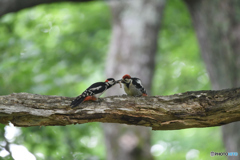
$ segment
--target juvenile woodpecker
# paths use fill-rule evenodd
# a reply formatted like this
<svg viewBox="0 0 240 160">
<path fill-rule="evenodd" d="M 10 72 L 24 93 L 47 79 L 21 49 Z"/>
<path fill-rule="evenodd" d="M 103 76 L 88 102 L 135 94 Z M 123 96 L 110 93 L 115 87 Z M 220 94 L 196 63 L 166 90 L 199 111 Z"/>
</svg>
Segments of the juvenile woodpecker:
<svg viewBox="0 0 240 160">
<path fill-rule="evenodd" d="M 138 78 L 134 78 L 127 74 L 123 76 L 121 80 L 121 81 L 124 85 L 124 89 L 127 94 L 127 95 L 136 96 L 147 96 L 147 93 L 143 86 L 142 87 L 141 80 Z"/>
<path fill-rule="evenodd" d="M 80 104 L 85 101 L 97 101 L 100 96 L 108 89 L 113 86 L 117 83 L 119 83 L 119 81 L 114 81 L 116 80 L 112 78 L 108 78 L 105 82 L 98 82 L 93 84 L 89 87 L 80 95 L 73 100 L 70 105 L 72 108 L 76 107 Z"/>
</svg>

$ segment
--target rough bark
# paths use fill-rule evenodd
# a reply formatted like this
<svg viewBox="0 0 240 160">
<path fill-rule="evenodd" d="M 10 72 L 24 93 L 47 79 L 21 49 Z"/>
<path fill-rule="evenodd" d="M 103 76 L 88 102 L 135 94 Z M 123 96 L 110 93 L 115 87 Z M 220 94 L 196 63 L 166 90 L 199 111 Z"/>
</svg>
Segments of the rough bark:
<svg viewBox="0 0 240 160">
<path fill-rule="evenodd" d="M 60 2 L 83 2 L 94 1 L 92 0 L 0 0 L 0 17 L 8 13 L 15 12 L 19 11 L 23 9 L 33 7 L 40 4 L 46 4 Z"/>
<path fill-rule="evenodd" d="M 240 12 L 240 4 L 238 0 L 227 0 L 223 1 L 219 0 L 214 0 L 210 1 L 204 0 L 197 0 L 193 1 L 189 0 L 186 0 L 188 6 L 193 20 L 193 24 L 196 30 L 200 46 L 202 56 L 205 62 L 207 69 L 212 85 L 212 89 L 220 89 L 236 87 L 240 87 L 240 54 L 239 56 L 240 48 L 240 18 L 239 20 Z M 240 122 L 236 122 L 222 127 L 223 137 L 225 145 L 227 151 L 232 152 L 236 151 L 240 154 L 240 138 L 239 134 L 240 126 Z M 232 160 L 239 157 L 227 157 Z"/>
<path fill-rule="evenodd" d="M 73 98 L 56 96 L 49 96 L 25 93 L 16 93 L 5 96 L 0 96 L 0 123 L 7 124 L 10 122 L 19 127 L 38 126 L 47 126 L 62 125 L 79 124 L 91 122 L 102 122 L 121 123 L 131 125 L 136 125 L 150 127 L 154 130 L 171 130 L 198 127 L 207 127 L 218 126 L 240 120 L 240 88 L 235 89 L 212 91 L 198 91 L 182 93 L 174 95 L 166 96 L 133 97 L 129 96 L 115 96 L 103 98 L 100 102 L 85 102 L 75 109 L 71 109 L 69 105 Z"/>
<path fill-rule="evenodd" d="M 108 57 L 106 71 L 107 77 L 117 77 L 121 78 L 124 74 L 129 74 L 132 76 L 140 78 L 149 95 L 151 94 L 151 85 L 155 64 L 155 56 L 157 45 L 158 33 L 160 26 L 161 18 L 165 0 L 132 0 L 130 1 L 121 0 L 117 1 L 111 1 L 110 5 L 112 12 L 112 37 Z M 146 159 L 151 160 L 153 158 L 150 152 L 150 129 L 145 127 L 139 127 L 116 124 L 104 124 L 105 138 L 108 152 L 107 157 L 108 160 L 144 160 Z M 121 94 L 125 92 L 113 89 L 109 91 L 108 95 Z"/>
</svg>

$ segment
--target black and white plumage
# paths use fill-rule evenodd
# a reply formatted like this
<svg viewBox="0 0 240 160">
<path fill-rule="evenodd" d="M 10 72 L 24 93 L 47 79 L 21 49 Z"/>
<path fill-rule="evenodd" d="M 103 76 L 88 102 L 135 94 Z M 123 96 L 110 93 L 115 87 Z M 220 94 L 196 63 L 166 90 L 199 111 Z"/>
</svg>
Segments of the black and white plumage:
<svg viewBox="0 0 240 160">
<path fill-rule="evenodd" d="M 117 83 L 119 82 L 114 80 L 116 79 L 110 78 L 109 78 L 104 82 L 98 82 L 93 84 L 89 87 L 80 95 L 73 100 L 70 105 L 72 108 L 76 107 L 80 104 L 85 101 L 97 101 L 100 96 L 108 89 L 113 86 Z"/>
<path fill-rule="evenodd" d="M 127 74 L 122 77 L 121 81 L 124 85 L 124 89 L 127 94 L 127 95 L 134 96 L 147 96 L 147 93 L 143 86 L 142 87 L 141 80 L 139 78 L 131 77 L 131 76 Z"/>
</svg>

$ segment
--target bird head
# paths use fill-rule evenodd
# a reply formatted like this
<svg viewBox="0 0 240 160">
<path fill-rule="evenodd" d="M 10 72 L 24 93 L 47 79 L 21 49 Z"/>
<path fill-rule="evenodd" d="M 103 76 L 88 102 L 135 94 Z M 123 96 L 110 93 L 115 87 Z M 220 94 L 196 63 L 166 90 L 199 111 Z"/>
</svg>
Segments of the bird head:
<svg viewBox="0 0 240 160">
<path fill-rule="evenodd" d="M 121 82 L 126 84 L 131 82 L 131 76 L 127 74 L 123 76 L 121 80 Z"/>
<path fill-rule="evenodd" d="M 104 82 L 111 84 L 109 85 L 113 85 L 117 83 L 114 78 L 109 78 Z"/>
</svg>

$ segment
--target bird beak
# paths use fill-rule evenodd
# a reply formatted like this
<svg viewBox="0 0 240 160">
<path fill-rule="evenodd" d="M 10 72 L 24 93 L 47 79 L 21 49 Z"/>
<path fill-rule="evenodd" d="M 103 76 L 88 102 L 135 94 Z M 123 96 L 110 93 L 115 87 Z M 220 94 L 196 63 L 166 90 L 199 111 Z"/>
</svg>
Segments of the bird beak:
<svg viewBox="0 0 240 160">
<path fill-rule="evenodd" d="M 125 83 L 123 79 L 118 80 L 122 83 Z"/>
</svg>

